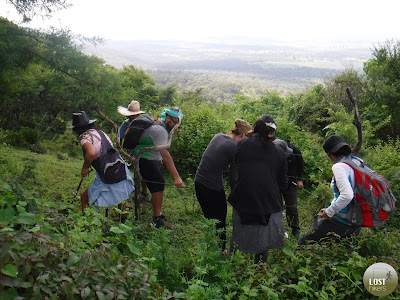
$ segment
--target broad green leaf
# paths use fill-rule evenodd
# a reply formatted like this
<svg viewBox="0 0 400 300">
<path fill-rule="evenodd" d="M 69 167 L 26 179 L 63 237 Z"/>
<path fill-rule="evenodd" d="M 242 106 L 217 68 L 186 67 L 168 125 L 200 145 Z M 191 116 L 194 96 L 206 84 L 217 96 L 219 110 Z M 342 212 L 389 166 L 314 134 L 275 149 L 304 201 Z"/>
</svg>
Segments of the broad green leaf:
<svg viewBox="0 0 400 300">
<path fill-rule="evenodd" d="M 23 282 L 19 284 L 18 287 L 25 288 L 25 289 L 30 288 L 33 286 L 33 283 L 29 282 Z"/>
<path fill-rule="evenodd" d="M 16 211 L 11 207 L 8 207 L 4 209 L 0 209 L 0 220 L 2 220 L 2 223 L 7 223 L 11 220 L 12 220 L 15 215 L 16 215 Z"/>
<path fill-rule="evenodd" d="M 26 212 L 26 210 L 22 205 L 21 207 L 18 203 L 18 205 L 16 205 L 17 211 L 21 214 Z"/>
<path fill-rule="evenodd" d="M 115 227 L 112 227 L 111 226 L 110 231 L 116 233 L 120 233 L 120 234 L 124 233 L 124 231 L 118 227 L 114 226 Z"/>
<path fill-rule="evenodd" d="M 27 230 L 30 232 L 36 233 L 41 230 L 41 227 L 39 226 L 35 226 L 32 228 Z"/>
<path fill-rule="evenodd" d="M 1 228 L 0 232 L 10 232 L 14 231 L 14 229 L 9 227 L 6 227 L 2 229 Z"/>
<path fill-rule="evenodd" d="M 0 191 L 5 191 L 12 192 L 12 189 L 10 185 L 8 184 L 1 184 L 0 187 Z"/>
<path fill-rule="evenodd" d="M 140 248 L 135 242 L 131 241 L 127 243 L 128 246 L 130 251 L 134 254 L 140 256 L 141 254 L 141 252 Z"/>
<path fill-rule="evenodd" d="M 96 294 L 97 295 L 99 300 L 108 300 L 108 298 L 105 294 L 100 291 L 97 291 Z"/>
<path fill-rule="evenodd" d="M 8 195 L 4 198 L 4 199 L 9 206 L 12 206 L 16 204 L 17 202 L 17 197 L 14 195 L 10 194 Z"/>
<path fill-rule="evenodd" d="M 4 294 L 2 294 L 0 299 L 5 300 L 12 300 L 16 298 L 17 296 L 18 298 L 18 293 L 16 289 L 12 288 L 8 288 L 5 292 L 2 293 Z"/>
<path fill-rule="evenodd" d="M 331 294 L 336 295 L 336 291 L 334 287 L 333 286 L 329 286 L 328 289 L 333 293 Z"/>
<path fill-rule="evenodd" d="M 27 202 L 25 201 L 19 201 L 18 204 L 19 205 L 23 207 L 27 206 Z"/>
<path fill-rule="evenodd" d="M 287 246 L 286 245 L 283 249 L 284 254 L 288 256 L 293 256 L 293 251 L 291 247 Z"/>
<path fill-rule="evenodd" d="M 17 269 L 14 265 L 8 264 L 4 266 L 5 267 L 1 269 L 1 272 L 6 275 L 12 277 L 16 278 L 18 273 Z"/>
<path fill-rule="evenodd" d="M 81 292 L 82 299 L 83 298 L 85 298 L 89 296 L 90 295 L 91 289 L 89 287 L 85 287 Z"/>
<path fill-rule="evenodd" d="M 50 295 L 53 294 L 50 288 L 45 286 L 42 286 L 41 289 L 42 290 L 46 293 Z"/>
<path fill-rule="evenodd" d="M 49 273 L 44 273 L 46 274 L 40 275 L 36 278 L 36 282 L 37 281 L 41 283 L 45 283 L 49 277 Z"/>
<path fill-rule="evenodd" d="M 39 222 L 39 215 L 34 214 L 25 212 L 19 215 L 16 221 L 19 224 L 31 225 L 35 224 Z"/>
<path fill-rule="evenodd" d="M 132 231 L 132 228 L 126 225 L 121 223 L 119 226 L 125 233 L 128 233 Z"/>
<path fill-rule="evenodd" d="M 70 277 L 63 275 L 62 275 L 60 279 L 63 281 L 67 281 L 68 282 L 73 283 L 73 281 Z"/>
</svg>

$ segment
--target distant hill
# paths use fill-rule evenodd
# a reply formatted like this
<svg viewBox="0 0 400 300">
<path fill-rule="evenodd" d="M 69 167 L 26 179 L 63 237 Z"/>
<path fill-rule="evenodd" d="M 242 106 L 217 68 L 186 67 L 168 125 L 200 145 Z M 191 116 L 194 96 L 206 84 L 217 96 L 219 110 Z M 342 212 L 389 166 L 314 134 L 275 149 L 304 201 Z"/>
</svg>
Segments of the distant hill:
<svg viewBox="0 0 400 300">
<path fill-rule="evenodd" d="M 370 45 L 360 44 L 339 44 L 310 46 L 285 44 L 274 41 L 242 41 L 238 43 L 231 40 L 226 41 L 208 42 L 150 41 L 109 41 L 101 46 L 85 46 L 84 52 L 103 58 L 107 63 L 121 69 L 123 65 L 134 65 L 143 69 L 151 75 L 159 86 L 177 84 L 180 91 L 190 90 L 201 88 L 206 99 L 215 102 L 230 101 L 236 93 L 255 97 L 268 91 L 275 91 L 282 94 L 290 92 L 299 92 L 318 82 L 322 82 L 324 78 L 335 76 L 347 68 L 362 70 L 363 63 L 371 57 Z"/>
</svg>

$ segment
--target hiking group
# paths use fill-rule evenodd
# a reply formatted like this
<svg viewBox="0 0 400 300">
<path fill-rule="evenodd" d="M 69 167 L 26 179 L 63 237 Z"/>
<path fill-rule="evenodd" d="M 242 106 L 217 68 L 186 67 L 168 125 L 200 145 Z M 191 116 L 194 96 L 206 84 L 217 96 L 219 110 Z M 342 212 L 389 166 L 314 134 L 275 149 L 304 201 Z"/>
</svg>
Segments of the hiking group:
<svg viewBox="0 0 400 300">
<path fill-rule="evenodd" d="M 300 230 L 297 203 L 298 189 L 303 188 L 303 177 L 304 162 L 300 149 L 292 144 L 276 137 L 277 126 L 272 116 L 264 115 L 255 122 L 253 127 L 245 120 L 235 119 L 233 129 L 225 134 L 219 133 L 214 136 L 202 155 L 195 177 L 195 193 L 205 218 L 216 220 L 217 233 L 222 251 L 226 253 L 226 231 L 227 201 L 232 205 L 232 217 L 233 229 L 229 247 L 230 253 L 235 250 L 255 254 L 255 262 L 267 260 L 269 249 L 284 247 L 286 233 L 284 229 L 283 212 L 286 207 L 286 218 L 288 226 L 300 245 L 317 242 L 332 237 L 345 240 L 350 248 L 352 239 L 359 234 L 362 226 L 379 226 L 393 209 L 395 199 L 383 177 L 366 167 L 361 159 L 351 155 L 351 148 L 339 135 L 332 135 L 325 140 L 323 147 L 333 165 L 331 186 L 333 197 L 329 206 L 320 210 L 319 221 L 310 232 L 300 237 Z M 164 185 L 163 164 L 174 179 L 174 183 L 177 188 L 185 187 L 167 147 L 147 150 L 141 148 L 167 145 L 170 131 L 182 120 L 183 115 L 179 108 L 165 108 L 158 120 L 140 110 L 139 101 L 132 101 L 127 108 L 119 105 L 118 112 L 128 117 L 120 126 L 119 135 L 124 147 L 134 156 L 140 154 L 139 168 L 142 179 L 142 193 L 146 195 L 150 191 L 153 214 L 152 225 L 157 228 L 170 226 L 162 212 Z M 90 120 L 85 112 L 73 113 L 72 130 L 77 134 L 84 153 L 84 161 L 81 173 L 82 180 L 89 172 L 91 164 L 96 171 L 95 179 L 88 189 L 81 194 L 82 213 L 89 204 L 97 207 L 118 204 L 123 212 L 125 207 L 123 203 L 134 189 L 132 177 L 126 164 L 114 149 L 111 141 L 105 133 L 93 127 L 94 120 Z M 369 176 L 368 183 L 376 198 L 370 203 L 371 193 L 360 196 L 359 190 L 363 189 L 364 180 L 361 176 Z M 229 183 L 231 191 L 227 199 L 223 175 L 226 170 L 229 174 Z M 122 221 L 127 217 L 123 213 Z M 383 209 L 381 201 L 386 204 Z"/>
</svg>

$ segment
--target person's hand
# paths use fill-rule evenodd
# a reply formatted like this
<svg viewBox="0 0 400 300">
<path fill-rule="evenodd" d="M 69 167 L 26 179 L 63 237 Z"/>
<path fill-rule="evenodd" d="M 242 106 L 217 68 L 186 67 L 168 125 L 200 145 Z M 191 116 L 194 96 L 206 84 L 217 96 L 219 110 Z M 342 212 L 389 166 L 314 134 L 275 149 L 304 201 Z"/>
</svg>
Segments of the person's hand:
<svg viewBox="0 0 400 300">
<path fill-rule="evenodd" d="M 179 178 L 175 180 L 175 186 L 178 188 L 185 188 L 186 186 L 180 177 Z"/>
<path fill-rule="evenodd" d="M 303 182 L 299 180 L 299 181 L 296 182 L 298 189 L 304 188 L 303 187 Z"/>
<path fill-rule="evenodd" d="M 325 218 L 329 219 L 332 218 L 328 216 L 325 210 L 326 209 L 321 209 L 320 212 L 320 216 L 321 218 Z"/>
<path fill-rule="evenodd" d="M 86 177 L 89 173 L 90 172 L 89 168 L 85 167 L 82 167 L 81 174 L 81 178 L 82 178 Z"/>
</svg>

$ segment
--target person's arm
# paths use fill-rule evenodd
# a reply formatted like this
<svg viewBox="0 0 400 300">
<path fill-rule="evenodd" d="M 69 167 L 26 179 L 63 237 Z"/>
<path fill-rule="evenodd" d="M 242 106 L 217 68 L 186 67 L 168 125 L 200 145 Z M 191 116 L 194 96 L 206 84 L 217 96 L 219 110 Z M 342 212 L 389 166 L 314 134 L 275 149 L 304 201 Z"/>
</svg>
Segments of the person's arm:
<svg viewBox="0 0 400 300">
<path fill-rule="evenodd" d="M 87 142 L 82 145 L 82 148 L 85 154 L 84 157 L 84 161 L 81 172 L 81 176 L 82 178 L 86 176 L 89 172 L 89 168 L 95 158 L 95 149 L 93 145 L 89 142 Z"/>
<path fill-rule="evenodd" d="M 323 218 L 325 213 L 328 217 L 331 217 L 337 213 L 349 204 L 352 200 L 354 196 L 354 192 L 349 179 L 349 172 L 348 168 L 350 167 L 342 163 L 337 163 L 332 166 L 332 170 L 335 178 L 336 186 L 339 192 L 338 198 L 333 200 L 328 208 L 326 208 L 322 216 Z"/>
<path fill-rule="evenodd" d="M 297 167 L 296 182 L 297 186 L 299 189 L 303 188 L 303 183 L 302 179 L 304 168 L 304 161 L 302 155 L 302 154 L 299 148 L 295 147 L 296 149 L 296 161 Z"/>
<path fill-rule="evenodd" d="M 168 150 L 164 149 L 160 151 L 164 164 L 165 165 L 167 169 L 173 177 L 175 182 L 175 186 L 179 188 L 183 188 L 186 187 L 184 183 L 180 177 L 178 171 L 177 171 L 173 160 Z"/>
</svg>

